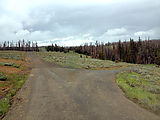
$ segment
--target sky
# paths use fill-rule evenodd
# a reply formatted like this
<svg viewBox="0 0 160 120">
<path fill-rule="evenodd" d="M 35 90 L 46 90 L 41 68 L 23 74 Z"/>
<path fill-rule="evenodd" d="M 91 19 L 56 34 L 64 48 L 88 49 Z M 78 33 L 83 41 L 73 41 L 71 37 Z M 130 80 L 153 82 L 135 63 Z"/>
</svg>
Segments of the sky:
<svg viewBox="0 0 160 120">
<path fill-rule="evenodd" d="M 143 39 L 147 39 L 148 36 L 151 39 L 160 39 L 160 0 L 0 0 L 0 44 L 4 41 L 11 41 L 15 42 L 23 39 L 37 42 L 39 46 L 49 45 L 53 43 L 63 46 L 75 46 L 80 45 L 86 43 L 93 43 L 96 41 L 103 42 L 103 43 L 120 41 L 128 40 L 131 38 L 138 40 L 139 35 Z"/>
</svg>

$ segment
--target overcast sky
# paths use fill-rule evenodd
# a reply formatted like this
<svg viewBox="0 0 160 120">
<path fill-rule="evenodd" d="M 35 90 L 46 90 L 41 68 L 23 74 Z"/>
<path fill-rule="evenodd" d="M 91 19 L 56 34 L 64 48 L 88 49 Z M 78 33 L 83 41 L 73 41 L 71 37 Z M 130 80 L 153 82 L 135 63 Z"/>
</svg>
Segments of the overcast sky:
<svg viewBox="0 0 160 120">
<path fill-rule="evenodd" d="M 79 45 L 85 43 L 95 42 L 97 40 L 101 42 L 114 42 L 120 40 L 129 40 L 130 36 L 131 37 L 137 40 L 139 35 L 144 39 L 149 36 L 153 39 L 160 38 L 160 0 L 0 0 L 0 42 L 7 41 L 15 41 L 24 39 L 26 40 L 37 41 L 39 45 L 47 45 L 52 43 L 56 43 L 59 45 L 68 46 L 75 45 Z"/>
</svg>

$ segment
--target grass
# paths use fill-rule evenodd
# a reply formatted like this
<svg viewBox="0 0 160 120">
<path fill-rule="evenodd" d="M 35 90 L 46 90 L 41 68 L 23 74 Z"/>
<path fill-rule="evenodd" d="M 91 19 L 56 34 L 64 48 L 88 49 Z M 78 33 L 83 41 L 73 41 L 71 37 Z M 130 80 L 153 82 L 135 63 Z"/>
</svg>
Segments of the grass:
<svg viewBox="0 0 160 120">
<path fill-rule="evenodd" d="M 131 64 L 126 63 L 122 62 L 117 63 L 107 60 L 92 59 L 90 56 L 83 55 L 77 54 L 79 53 L 75 53 L 71 51 L 69 53 L 57 52 L 41 52 L 35 53 L 44 60 L 50 62 L 66 67 L 77 68 L 94 69 L 104 69 L 117 68 L 130 66 Z"/>
<path fill-rule="evenodd" d="M 12 87 L 8 93 L 8 96 L 11 97 L 15 95 L 16 91 L 18 91 L 22 86 L 27 78 L 27 74 L 17 75 L 18 74 L 13 74 L 9 76 L 8 81 L 10 81 L 10 84 L 12 84 Z"/>
<path fill-rule="evenodd" d="M 10 59 L 21 60 L 25 60 L 25 52 L 13 51 L 0 51 L 0 58 L 6 59 Z"/>
<path fill-rule="evenodd" d="M 2 114 L 6 113 L 8 109 L 10 106 L 9 102 L 9 98 L 7 97 L 2 98 L 4 97 L 2 97 L 0 101 L 1 101 L 0 104 L 0 113 Z"/>
<path fill-rule="evenodd" d="M 120 88 L 125 92 L 127 97 L 139 105 L 159 115 L 160 115 L 160 79 L 160 69 L 158 68 L 154 65 L 139 65 L 132 70 L 134 71 L 122 72 L 117 74 L 117 79 L 116 81 Z"/>
<path fill-rule="evenodd" d="M 28 72 L 28 66 L 26 65 L 28 62 L 25 52 L 7 51 L 1 51 L 0 54 L 0 99 L 0 116 L 6 113 L 11 104 L 11 100 L 12 98 L 16 93 L 22 86 L 27 78 Z"/>
</svg>

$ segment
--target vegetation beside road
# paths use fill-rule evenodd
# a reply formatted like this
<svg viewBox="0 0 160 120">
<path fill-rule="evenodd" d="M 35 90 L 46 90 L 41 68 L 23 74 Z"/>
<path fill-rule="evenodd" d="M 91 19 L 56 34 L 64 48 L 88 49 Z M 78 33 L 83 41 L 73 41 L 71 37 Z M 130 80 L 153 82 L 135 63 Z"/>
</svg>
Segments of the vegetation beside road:
<svg viewBox="0 0 160 120">
<path fill-rule="evenodd" d="M 132 67 L 132 70 L 123 72 L 117 74 L 117 79 L 116 81 L 120 88 L 125 92 L 127 97 L 131 100 L 143 107 L 159 115 L 160 113 L 160 68 L 155 65 L 138 65 L 122 62 L 115 62 L 107 60 L 104 60 L 94 59 L 89 56 L 81 54 L 76 53 L 71 51 L 66 53 L 60 52 L 47 52 L 43 51 L 45 52 L 40 52 L 34 53 L 44 60 L 53 63 L 60 65 L 64 67 L 77 68 L 89 69 L 98 70 L 103 70 L 118 69 L 130 66 Z M 3 115 L 8 109 L 11 103 L 11 99 L 15 94 L 22 86 L 26 79 L 28 74 L 28 70 L 29 62 L 26 56 L 26 52 L 19 52 L 11 51 L 13 52 L 6 51 L 2 51 L 4 52 L 0 52 L 0 107 L 0 115 Z"/>
<path fill-rule="evenodd" d="M 109 69 L 123 68 L 124 67 L 130 66 L 132 67 L 131 71 L 127 71 L 123 72 L 117 74 L 117 79 L 116 81 L 120 88 L 122 88 L 128 98 L 130 99 L 141 106 L 157 114 L 160 114 L 160 68 L 155 65 L 140 65 L 132 64 L 121 62 L 116 63 L 116 62 L 105 60 L 94 59 L 89 56 L 84 55 L 76 53 L 70 51 L 70 52 L 65 53 L 61 52 L 42 52 L 36 53 L 39 57 L 46 61 L 53 63 L 55 63 L 62 66 L 74 68 L 81 68 L 98 70 Z"/>
<path fill-rule="evenodd" d="M 139 105 L 159 115 L 160 115 L 160 68 L 155 66 L 156 65 L 138 65 L 140 66 L 136 66 L 133 71 L 123 72 L 119 73 L 117 76 L 117 81 L 116 81 L 120 88 L 125 92 L 127 97 Z"/>
<path fill-rule="evenodd" d="M 11 104 L 12 98 L 20 88 L 21 88 L 25 81 L 29 72 L 29 61 L 26 56 L 26 54 L 25 52 L 7 51 L 1 51 L 0 54 L 0 116 L 1 116 L 6 113 Z"/>
<path fill-rule="evenodd" d="M 66 67 L 77 68 L 92 69 L 96 70 L 101 69 L 114 69 L 130 66 L 134 64 L 132 64 L 121 62 L 116 62 L 118 63 L 108 60 L 104 60 L 94 59 L 89 56 L 81 54 L 79 54 L 71 51 L 66 53 L 60 52 L 40 52 L 36 53 L 39 57 L 46 61 L 53 63 L 55 63 L 62 66 Z"/>
</svg>

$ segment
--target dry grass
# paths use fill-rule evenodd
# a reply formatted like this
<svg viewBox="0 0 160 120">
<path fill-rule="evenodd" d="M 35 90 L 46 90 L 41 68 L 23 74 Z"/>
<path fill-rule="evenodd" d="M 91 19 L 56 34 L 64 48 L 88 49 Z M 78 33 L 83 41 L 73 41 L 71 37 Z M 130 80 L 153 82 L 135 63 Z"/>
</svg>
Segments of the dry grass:
<svg viewBox="0 0 160 120">
<path fill-rule="evenodd" d="M 26 61 L 20 60 L 10 59 L 6 59 L 0 58 L 0 62 L 8 62 L 6 63 L 12 62 L 16 64 L 21 66 L 25 64 L 23 63 Z"/>
<path fill-rule="evenodd" d="M 16 74 L 22 72 L 22 70 L 18 68 L 6 66 L 0 66 L 0 73 L 7 74 L 5 75 Z"/>
<path fill-rule="evenodd" d="M 37 52 L 39 53 L 35 53 L 44 60 L 50 62 L 66 67 L 77 68 L 89 69 L 98 70 L 103 70 L 107 69 L 109 70 L 113 69 L 117 69 L 133 65 L 133 64 L 126 63 L 122 62 L 116 63 L 112 61 L 108 60 L 105 60 L 93 59 L 89 56 L 83 55 L 81 55 L 77 53 L 71 52 L 67 53 L 59 52 Z"/>
</svg>

